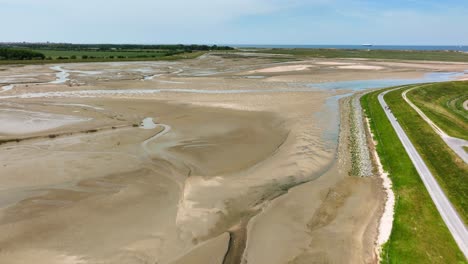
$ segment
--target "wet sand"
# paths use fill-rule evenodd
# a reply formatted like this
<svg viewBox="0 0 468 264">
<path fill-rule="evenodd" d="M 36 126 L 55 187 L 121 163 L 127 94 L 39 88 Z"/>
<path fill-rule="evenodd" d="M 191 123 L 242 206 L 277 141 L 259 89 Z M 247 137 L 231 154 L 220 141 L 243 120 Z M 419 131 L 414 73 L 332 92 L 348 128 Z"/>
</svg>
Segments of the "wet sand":
<svg viewBox="0 0 468 264">
<path fill-rule="evenodd" d="M 350 175 L 349 134 L 349 104 L 343 102 L 339 110 L 335 97 L 350 91 L 311 89 L 308 84 L 328 80 L 376 79 L 383 77 L 416 78 L 440 68 L 450 71 L 468 66 L 457 64 L 416 63 L 351 60 L 323 60 L 277 63 L 274 57 L 254 56 L 248 53 L 236 58 L 211 55 L 188 61 L 166 62 L 67 64 L 53 70 L 48 66 L 11 67 L 0 73 L 0 79 L 15 87 L 0 94 L 0 108 L 5 125 L 0 128 L 0 263 L 325 263 L 374 263 L 378 224 L 386 198 L 379 175 L 363 178 Z M 69 81 L 59 82 L 65 74 L 56 72 L 61 69 L 67 71 Z M 263 78 L 248 78 L 254 72 Z M 360 65 L 343 69 L 338 66 Z"/>
<path fill-rule="evenodd" d="M 358 178 L 348 176 L 351 167 L 348 146 L 349 131 L 345 129 L 350 121 L 347 117 L 342 116 L 342 128 L 337 158 L 320 178 L 291 189 L 284 195 L 276 199 L 264 208 L 263 212 L 255 217 L 249 224 L 249 237 L 244 257 L 247 263 L 373 263 L 377 260 L 373 250 L 379 216 L 382 210 L 381 203 L 384 198 L 382 193 L 380 180 L 375 177 Z M 342 111 L 349 112 L 349 106 L 347 100 L 341 103 Z"/>
</svg>

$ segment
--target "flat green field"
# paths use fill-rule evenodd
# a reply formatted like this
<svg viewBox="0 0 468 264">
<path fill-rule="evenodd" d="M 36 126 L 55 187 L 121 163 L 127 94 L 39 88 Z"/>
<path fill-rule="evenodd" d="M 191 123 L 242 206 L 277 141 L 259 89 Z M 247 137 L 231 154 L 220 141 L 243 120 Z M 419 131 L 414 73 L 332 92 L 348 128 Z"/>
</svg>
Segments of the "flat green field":
<svg viewBox="0 0 468 264">
<path fill-rule="evenodd" d="M 176 44 L 83 44 L 60 43 L 0 43 L 0 64 L 34 64 L 74 62 L 129 61 L 175 60 L 195 58 L 210 51 L 231 51 L 235 49 L 228 46 L 206 45 L 200 45 L 194 44 L 190 45 Z"/>
<path fill-rule="evenodd" d="M 143 45 L 108 45 L 102 44 L 96 45 L 60 44 L 26 44 L 17 46 L 39 52 L 44 54 L 48 60 L 30 60 L 18 61 L 0 60 L 0 64 L 5 64 L 20 63 L 25 64 L 48 63 L 57 63 L 57 61 L 67 62 L 73 60 L 74 62 L 97 61 L 110 61 L 114 60 L 123 61 L 174 59 L 178 59 L 177 53 L 184 54 L 185 48 L 193 48 L 193 53 L 223 50 L 226 56 L 234 57 L 239 50 L 235 50 L 229 47 L 217 47 L 213 46 L 206 49 L 197 49 L 197 47 L 172 45 L 148 48 Z M 468 53 L 452 51 L 416 51 L 394 50 L 362 50 L 340 49 L 283 49 L 250 49 L 251 52 L 290 55 L 290 58 L 274 58 L 279 61 L 285 61 L 298 59 L 317 58 L 354 58 L 408 60 L 445 61 L 460 62 L 468 62 Z M 82 59 L 82 56 L 87 56 L 87 59 Z M 77 59 L 70 59 L 73 55 Z"/>
<path fill-rule="evenodd" d="M 383 50 L 358 50 L 336 49 L 258 49 L 257 52 L 279 54 L 287 54 L 302 57 L 329 58 L 357 58 L 380 59 L 410 60 L 446 61 L 461 62 L 468 62 L 468 53 L 464 53 L 451 51 L 417 51 Z"/>
<path fill-rule="evenodd" d="M 436 124 L 449 135 L 454 137 L 461 138 L 468 140 L 468 111 L 463 108 L 463 102 L 468 100 L 468 82 L 451 82 L 449 83 L 444 83 L 434 84 L 415 89 L 407 93 L 408 98 L 415 104 Z"/>
<path fill-rule="evenodd" d="M 83 56 L 93 57 L 98 58 L 108 58 L 112 57 L 116 58 L 120 57 L 129 58 L 137 58 L 162 57 L 171 54 L 166 50 L 136 50 L 120 51 L 122 50 L 116 51 L 93 51 L 87 50 L 83 51 L 71 50 L 52 50 L 41 49 L 33 51 L 39 52 L 43 54 L 47 57 L 54 59 L 61 57 L 66 57 L 70 58 L 71 56 L 75 56 L 79 58 Z"/>
<path fill-rule="evenodd" d="M 467 263 L 462 253 L 453 239 L 430 197 L 424 185 L 386 116 L 377 99 L 377 95 L 383 91 L 381 90 L 364 95 L 361 100 L 363 108 L 370 119 L 370 123 L 377 145 L 377 151 L 384 168 L 388 172 L 393 183 L 393 188 L 396 198 L 394 221 L 390 239 L 386 244 L 382 253 L 382 263 L 419 263 L 423 264 L 432 263 Z M 398 91 L 393 94 L 398 96 L 402 91 Z M 386 96 L 387 103 L 392 100 Z"/>
<path fill-rule="evenodd" d="M 120 52 L 110 52 L 88 51 L 83 52 L 79 51 L 57 51 L 53 50 L 49 51 L 45 51 L 41 50 L 42 53 L 47 54 L 53 58 L 49 60 L 0 60 L 0 64 L 43 64 L 66 63 L 89 62 L 101 62 L 124 61 L 146 61 L 169 60 L 191 59 L 196 58 L 206 53 L 206 51 L 199 51 L 188 53 L 181 53 L 173 55 L 168 55 L 153 53 L 125 52 L 126 56 L 116 54 L 123 54 Z M 75 60 L 70 57 L 74 55 L 78 57 Z M 82 58 L 83 55 L 88 55 L 87 59 Z M 59 56 L 66 57 L 65 59 L 58 59 Z M 148 54 L 155 54 L 154 56 Z M 112 58 L 109 56 L 115 56 Z M 117 57 L 122 56 L 124 57 Z"/>
</svg>

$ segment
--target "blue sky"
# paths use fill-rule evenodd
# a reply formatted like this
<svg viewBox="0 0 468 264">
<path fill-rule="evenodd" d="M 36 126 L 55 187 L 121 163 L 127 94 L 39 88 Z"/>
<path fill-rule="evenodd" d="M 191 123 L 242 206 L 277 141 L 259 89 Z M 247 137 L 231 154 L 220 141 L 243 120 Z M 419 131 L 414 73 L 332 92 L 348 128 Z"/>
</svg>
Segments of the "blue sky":
<svg viewBox="0 0 468 264">
<path fill-rule="evenodd" d="M 15 41 L 39 41 L 89 43 L 210 43 L 233 44 L 359 44 L 366 43 L 394 45 L 398 44 L 429 45 L 468 45 L 468 0 L 393 0 L 263 0 L 134 0 L 130 1 L 112 0 L 0 0 L 0 42 Z"/>
</svg>

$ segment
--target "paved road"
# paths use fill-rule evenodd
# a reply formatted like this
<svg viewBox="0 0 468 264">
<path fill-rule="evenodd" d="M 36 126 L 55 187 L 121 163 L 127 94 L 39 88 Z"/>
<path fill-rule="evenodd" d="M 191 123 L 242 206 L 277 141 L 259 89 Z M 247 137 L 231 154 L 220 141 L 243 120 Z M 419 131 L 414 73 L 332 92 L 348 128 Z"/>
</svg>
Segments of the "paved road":
<svg viewBox="0 0 468 264">
<path fill-rule="evenodd" d="M 432 174 L 400 125 L 395 117 L 388 108 L 388 106 L 384 100 L 384 95 L 392 90 L 378 94 L 378 99 L 388 118 L 396 132 L 405 149 L 413 163 L 430 195 L 439 212 L 459 247 L 464 254 L 467 259 L 468 257 L 468 232 L 462 220 L 444 193 Z"/>
<path fill-rule="evenodd" d="M 429 118 L 425 115 L 423 111 L 418 108 L 415 104 L 411 102 L 407 96 L 407 93 L 412 90 L 422 86 L 419 86 L 403 91 L 402 96 L 407 103 L 420 115 L 445 142 L 465 163 L 468 163 L 468 153 L 464 150 L 463 146 L 468 146 L 468 141 L 463 139 L 458 138 L 449 136 Z"/>
</svg>

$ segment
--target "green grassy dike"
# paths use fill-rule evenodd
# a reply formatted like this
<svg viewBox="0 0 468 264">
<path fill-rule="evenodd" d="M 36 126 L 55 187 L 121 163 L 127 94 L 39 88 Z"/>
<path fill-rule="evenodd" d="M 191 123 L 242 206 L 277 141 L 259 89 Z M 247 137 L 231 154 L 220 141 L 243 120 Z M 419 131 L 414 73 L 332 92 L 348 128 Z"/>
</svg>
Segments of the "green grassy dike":
<svg viewBox="0 0 468 264">
<path fill-rule="evenodd" d="M 467 224 L 468 216 L 468 165 L 455 154 L 446 144 L 442 139 L 404 100 L 401 94 L 404 90 L 403 89 L 387 93 L 385 97 L 387 103 L 400 124 L 419 153 L 443 190 L 460 215 L 463 221 Z"/>
<path fill-rule="evenodd" d="M 463 102 L 468 99 L 468 82 L 458 82 L 439 83 L 421 87 L 413 90 L 407 93 L 408 98 L 416 105 L 436 124 L 446 133 L 451 136 L 468 140 L 468 111 L 463 108 Z"/>
<path fill-rule="evenodd" d="M 370 120 L 370 125 L 375 138 L 378 143 L 376 147 L 384 169 L 390 174 L 396 199 L 394 220 L 392 232 L 389 241 L 385 244 L 382 254 L 382 263 L 467 263 L 432 201 L 424 185 L 386 116 L 378 101 L 377 96 L 382 90 L 364 95 L 361 99 L 362 106 Z"/>
</svg>

